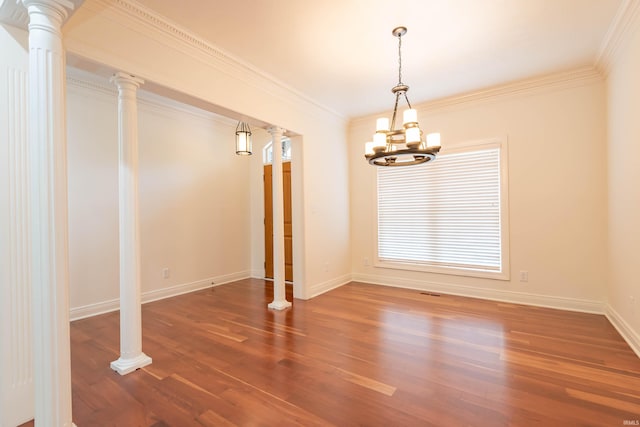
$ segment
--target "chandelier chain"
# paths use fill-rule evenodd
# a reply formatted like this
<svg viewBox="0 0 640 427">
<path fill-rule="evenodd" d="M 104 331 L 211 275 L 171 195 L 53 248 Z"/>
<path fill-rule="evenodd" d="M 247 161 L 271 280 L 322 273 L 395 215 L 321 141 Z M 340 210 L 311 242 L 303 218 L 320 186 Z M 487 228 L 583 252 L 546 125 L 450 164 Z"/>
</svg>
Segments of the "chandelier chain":
<svg viewBox="0 0 640 427">
<path fill-rule="evenodd" d="M 399 65 L 398 72 L 398 84 L 401 85 L 402 83 L 402 57 L 401 53 L 402 35 L 398 35 L 398 61 Z"/>
</svg>

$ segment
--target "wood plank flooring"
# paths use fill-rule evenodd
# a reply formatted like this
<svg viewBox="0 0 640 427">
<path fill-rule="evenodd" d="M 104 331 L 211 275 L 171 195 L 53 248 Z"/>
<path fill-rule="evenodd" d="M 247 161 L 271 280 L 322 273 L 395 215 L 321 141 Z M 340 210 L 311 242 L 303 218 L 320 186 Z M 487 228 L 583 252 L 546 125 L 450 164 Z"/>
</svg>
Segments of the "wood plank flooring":
<svg viewBox="0 0 640 427">
<path fill-rule="evenodd" d="M 71 323 L 74 422 L 79 426 L 504 426 L 631 426 L 640 420 L 640 361 L 604 316 L 570 312 L 444 295 L 434 296 L 418 291 L 352 283 L 308 301 L 295 300 L 292 308 L 281 313 L 266 309 L 272 295 L 269 282 L 250 279 L 143 305 L 143 349 L 154 363 L 124 377 L 110 370 L 109 363 L 118 358 L 119 313 L 111 313 Z"/>
</svg>

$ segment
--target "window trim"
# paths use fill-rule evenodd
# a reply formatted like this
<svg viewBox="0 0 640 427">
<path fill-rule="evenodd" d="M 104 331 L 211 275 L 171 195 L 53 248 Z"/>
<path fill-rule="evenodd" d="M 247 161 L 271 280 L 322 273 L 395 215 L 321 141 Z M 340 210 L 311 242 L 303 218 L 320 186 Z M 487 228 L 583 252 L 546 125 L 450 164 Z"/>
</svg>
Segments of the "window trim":
<svg viewBox="0 0 640 427">
<path fill-rule="evenodd" d="M 466 142 L 442 147 L 440 154 L 452 154 L 494 148 L 500 148 L 500 206 L 501 262 L 501 270 L 497 272 L 484 271 L 470 268 L 428 265 L 408 262 L 383 260 L 379 257 L 378 224 L 378 183 L 377 178 L 374 187 L 374 203 L 375 209 L 373 225 L 374 246 L 373 267 L 381 268 L 424 272 L 501 280 L 510 280 L 509 212 L 508 169 L 508 141 L 506 136 Z M 422 167 L 429 167 L 428 163 Z"/>
</svg>

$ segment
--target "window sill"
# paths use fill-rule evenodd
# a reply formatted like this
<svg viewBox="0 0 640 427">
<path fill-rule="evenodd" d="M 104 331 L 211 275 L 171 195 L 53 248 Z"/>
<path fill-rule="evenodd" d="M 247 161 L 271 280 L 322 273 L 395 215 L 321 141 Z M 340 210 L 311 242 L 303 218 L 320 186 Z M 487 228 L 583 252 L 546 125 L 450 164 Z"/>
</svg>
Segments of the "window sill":
<svg viewBox="0 0 640 427">
<path fill-rule="evenodd" d="M 510 275 L 508 269 L 503 269 L 503 271 L 489 271 L 470 268 L 452 267 L 437 266 L 431 265 L 418 264 L 410 262 L 388 261 L 377 259 L 374 263 L 374 267 L 410 271 L 414 271 L 450 275 L 463 276 L 506 281 L 510 280 Z"/>
</svg>

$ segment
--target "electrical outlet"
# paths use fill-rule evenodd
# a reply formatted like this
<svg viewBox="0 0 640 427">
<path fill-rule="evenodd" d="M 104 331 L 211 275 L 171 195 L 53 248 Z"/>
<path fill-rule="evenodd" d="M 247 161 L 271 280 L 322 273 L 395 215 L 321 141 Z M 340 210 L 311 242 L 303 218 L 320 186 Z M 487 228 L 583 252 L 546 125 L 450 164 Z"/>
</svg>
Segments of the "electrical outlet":
<svg viewBox="0 0 640 427">
<path fill-rule="evenodd" d="M 528 277 L 529 279 L 528 272 L 529 271 L 523 271 L 525 270 L 521 271 L 520 270 L 519 277 L 520 282 L 528 282 Z"/>
<path fill-rule="evenodd" d="M 363 263 L 365 267 L 369 266 L 369 259 L 370 258 L 366 257 L 363 259 Z"/>
<path fill-rule="evenodd" d="M 170 276 L 170 272 L 169 268 L 164 268 L 162 271 L 162 275 L 164 279 L 168 279 Z"/>
<path fill-rule="evenodd" d="M 327 272 L 329 271 L 329 263 L 327 262 L 325 262 L 324 267 L 324 271 Z"/>
</svg>

